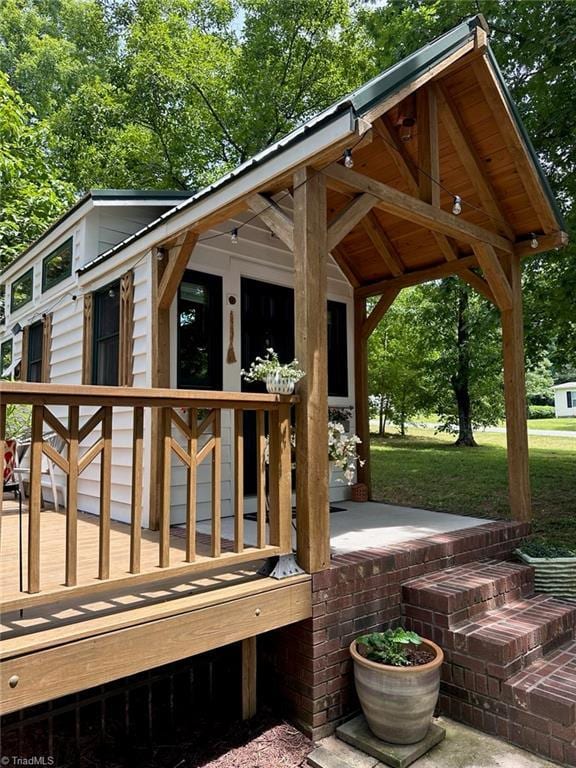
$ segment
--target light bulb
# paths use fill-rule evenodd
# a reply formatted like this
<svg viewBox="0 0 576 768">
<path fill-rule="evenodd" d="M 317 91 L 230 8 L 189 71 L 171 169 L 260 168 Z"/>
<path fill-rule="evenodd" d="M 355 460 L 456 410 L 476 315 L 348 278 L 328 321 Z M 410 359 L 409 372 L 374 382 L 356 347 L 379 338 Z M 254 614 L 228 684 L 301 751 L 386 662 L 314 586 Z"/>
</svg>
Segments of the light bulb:
<svg viewBox="0 0 576 768">
<path fill-rule="evenodd" d="M 535 234 L 536 233 L 531 233 L 531 240 L 530 244 L 532 249 L 534 249 L 538 248 L 539 242 Z"/>
<path fill-rule="evenodd" d="M 403 143 L 407 142 L 411 140 L 412 136 L 412 129 L 415 124 L 415 119 L 408 117 L 404 118 L 400 127 L 400 138 Z"/>
<path fill-rule="evenodd" d="M 453 202 L 452 213 L 455 215 L 460 215 L 462 211 L 462 201 L 460 196 L 455 194 Z"/>
<path fill-rule="evenodd" d="M 344 165 L 348 168 L 353 168 L 354 164 L 354 162 L 351 149 L 346 149 L 344 153 Z"/>
<path fill-rule="evenodd" d="M 237 229 L 233 229 L 231 233 L 231 240 L 232 244 L 236 245 L 238 242 L 238 231 Z"/>
</svg>

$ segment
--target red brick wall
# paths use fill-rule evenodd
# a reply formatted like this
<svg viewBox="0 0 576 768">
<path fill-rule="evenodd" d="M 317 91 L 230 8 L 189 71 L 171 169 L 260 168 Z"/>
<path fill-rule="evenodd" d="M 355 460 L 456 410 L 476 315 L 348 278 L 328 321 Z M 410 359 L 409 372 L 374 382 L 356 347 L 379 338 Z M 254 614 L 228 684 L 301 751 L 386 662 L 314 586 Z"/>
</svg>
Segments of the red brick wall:
<svg viewBox="0 0 576 768">
<path fill-rule="evenodd" d="M 505 559 L 529 531 L 528 524 L 493 522 L 475 528 L 437 535 L 386 547 L 371 549 L 333 557 L 331 567 L 313 576 L 313 618 L 268 634 L 261 644 L 265 664 L 268 668 L 265 678 L 276 694 L 275 698 L 283 702 L 290 717 L 307 733 L 317 739 L 333 731 L 340 721 L 357 708 L 348 649 L 353 639 L 363 632 L 381 629 L 401 622 L 401 584 L 408 579 L 431 572 L 486 558 Z"/>
</svg>

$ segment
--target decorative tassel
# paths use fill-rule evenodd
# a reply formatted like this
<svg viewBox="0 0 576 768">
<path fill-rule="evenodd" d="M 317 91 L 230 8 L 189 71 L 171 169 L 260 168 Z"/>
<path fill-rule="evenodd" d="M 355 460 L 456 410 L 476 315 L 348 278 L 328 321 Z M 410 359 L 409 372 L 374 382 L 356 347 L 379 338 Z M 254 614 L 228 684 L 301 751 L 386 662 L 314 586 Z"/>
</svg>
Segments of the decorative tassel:
<svg viewBox="0 0 576 768">
<path fill-rule="evenodd" d="M 233 311 L 230 311 L 229 322 L 229 344 L 227 352 L 226 362 L 230 364 L 234 363 L 237 361 L 234 348 L 234 315 Z"/>
</svg>

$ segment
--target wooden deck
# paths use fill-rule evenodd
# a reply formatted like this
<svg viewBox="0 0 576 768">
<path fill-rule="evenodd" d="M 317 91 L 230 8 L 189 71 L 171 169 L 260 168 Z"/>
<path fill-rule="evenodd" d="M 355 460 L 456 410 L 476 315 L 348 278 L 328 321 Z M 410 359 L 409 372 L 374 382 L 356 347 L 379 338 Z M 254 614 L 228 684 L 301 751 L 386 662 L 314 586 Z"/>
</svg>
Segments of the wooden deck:
<svg viewBox="0 0 576 768">
<path fill-rule="evenodd" d="M 42 509 L 40 527 L 40 571 L 42 575 L 42 592 L 34 595 L 27 594 L 27 554 L 28 508 L 23 504 L 22 527 L 23 551 L 22 555 L 23 593 L 19 586 L 20 563 L 19 552 L 19 518 L 17 502 L 5 499 L 2 517 L 2 533 L 0 545 L 0 600 L 4 610 L 53 600 L 57 593 L 76 590 L 86 594 L 106 590 L 109 581 L 121 581 L 130 584 L 154 581 L 155 576 L 160 579 L 177 572 L 193 573 L 207 569 L 215 562 L 211 555 L 211 538 L 209 534 L 196 532 L 196 559 L 192 564 L 185 561 L 186 542 L 184 528 L 172 528 L 170 534 L 170 568 L 159 568 L 159 532 L 142 529 L 141 540 L 141 573 L 130 574 L 130 526 L 113 520 L 110 526 L 110 577 L 106 582 L 98 579 L 99 547 L 99 521 L 97 516 L 78 512 L 78 551 L 82 554 L 78 559 L 78 581 L 75 587 L 65 587 L 66 542 L 66 512 Z M 222 553 L 220 565 L 225 567 L 226 554 L 233 554 L 233 543 L 221 538 Z M 254 559 L 256 548 L 247 546 L 245 550 L 246 560 Z"/>
<path fill-rule="evenodd" d="M 66 514 L 47 509 L 42 511 L 41 530 L 44 541 L 42 569 L 47 576 L 46 591 L 35 595 L 22 595 L 18 588 L 18 507 L 6 501 L 3 517 L 1 571 L 4 609 L 0 626 L 0 666 L 2 714 L 236 642 L 311 616 L 311 576 L 303 575 L 280 581 L 257 575 L 259 563 L 224 565 L 208 574 L 195 574 L 184 561 L 186 540 L 178 530 L 173 530 L 170 541 L 174 566 L 166 570 L 158 567 L 157 533 L 144 530 L 142 537 L 142 574 L 128 574 L 130 526 L 113 522 L 111 534 L 112 562 L 122 563 L 106 582 L 96 579 L 98 560 L 98 527 L 91 515 L 79 515 L 78 528 L 80 552 L 78 587 L 63 587 L 65 553 L 63 548 Z M 199 552 L 210 547 L 209 536 L 198 534 Z M 23 521 L 26 534 L 27 513 L 24 509 Z"/>
</svg>

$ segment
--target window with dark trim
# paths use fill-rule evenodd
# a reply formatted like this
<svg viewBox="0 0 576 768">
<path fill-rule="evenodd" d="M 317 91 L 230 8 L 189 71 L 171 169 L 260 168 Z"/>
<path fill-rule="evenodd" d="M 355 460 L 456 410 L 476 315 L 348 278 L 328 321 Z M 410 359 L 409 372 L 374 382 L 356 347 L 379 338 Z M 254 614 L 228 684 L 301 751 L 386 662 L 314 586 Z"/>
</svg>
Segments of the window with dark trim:
<svg viewBox="0 0 576 768">
<path fill-rule="evenodd" d="M 42 264 L 42 291 L 43 293 L 71 275 L 72 267 L 73 239 L 69 238 L 57 248 L 44 258 Z"/>
<path fill-rule="evenodd" d="M 328 360 L 328 395 L 336 397 L 348 397 L 348 368 L 346 303 L 334 301 L 327 301 L 328 330 L 327 338 Z"/>
<path fill-rule="evenodd" d="M 566 392 L 567 398 L 567 407 L 569 408 L 576 407 L 576 392 L 568 391 Z"/>
<path fill-rule="evenodd" d="M 178 316 L 177 332 L 178 360 L 177 379 L 179 388 L 193 388 L 218 390 L 222 389 L 222 279 L 217 276 L 187 270 L 179 287 L 177 308 Z"/>
<path fill-rule="evenodd" d="M 28 345 L 28 362 L 27 360 L 28 370 L 27 381 L 32 382 L 42 382 L 42 376 L 43 346 L 44 326 L 42 320 L 29 326 Z"/>
<path fill-rule="evenodd" d="M 12 339 L 6 339 L 0 346 L 0 375 L 4 373 L 12 364 L 13 350 L 13 343 Z"/>
<path fill-rule="evenodd" d="M 92 375 L 92 384 L 114 386 L 118 384 L 119 366 L 120 299 L 120 284 L 118 280 L 94 293 L 93 306 L 94 317 Z"/>
<path fill-rule="evenodd" d="M 11 288 L 11 312 L 14 312 L 32 300 L 33 296 L 33 267 L 12 283 Z"/>
</svg>

